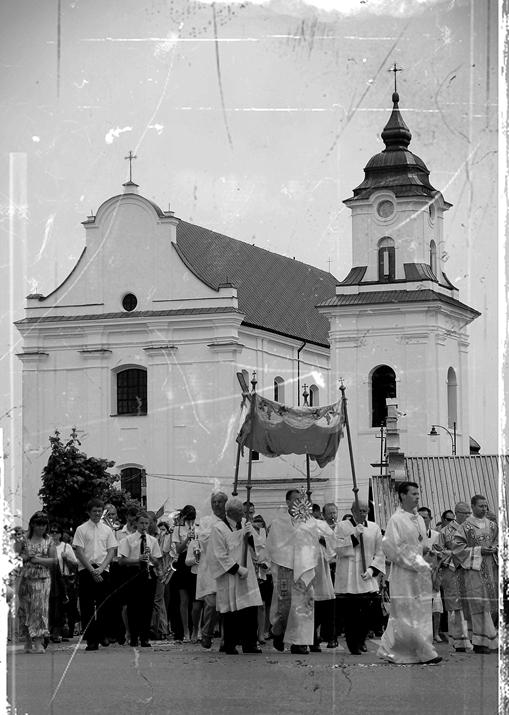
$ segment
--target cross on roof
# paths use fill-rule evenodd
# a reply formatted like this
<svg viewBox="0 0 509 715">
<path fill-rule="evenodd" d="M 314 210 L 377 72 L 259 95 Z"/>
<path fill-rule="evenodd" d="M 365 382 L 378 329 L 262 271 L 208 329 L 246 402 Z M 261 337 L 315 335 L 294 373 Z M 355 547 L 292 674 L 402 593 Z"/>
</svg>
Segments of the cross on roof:
<svg viewBox="0 0 509 715">
<path fill-rule="evenodd" d="M 132 182 L 132 160 L 137 159 L 137 155 L 136 157 L 131 150 L 130 150 L 127 156 L 123 158 L 129 161 L 130 165 L 129 170 L 129 181 Z"/>
<path fill-rule="evenodd" d="M 399 72 L 403 71 L 403 68 L 399 67 L 398 67 L 396 62 L 394 62 L 393 66 L 387 71 L 395 73 L 394 74 L 394 91 L 397 92 L 397 72 Z"/>
</svg>

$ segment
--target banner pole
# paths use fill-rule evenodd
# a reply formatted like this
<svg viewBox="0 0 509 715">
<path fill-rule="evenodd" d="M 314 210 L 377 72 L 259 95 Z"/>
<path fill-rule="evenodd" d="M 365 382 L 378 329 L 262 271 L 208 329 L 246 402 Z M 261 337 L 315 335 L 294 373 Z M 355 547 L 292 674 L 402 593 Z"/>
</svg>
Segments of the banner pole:
<svg viewBox="0 0 509 715">
<path fill-rule="evenodd" d="M 359 513 L 359 506 L 358 493 L 359 489 L 357 483 L 351 438 L 350 430 L 347 407 L 347 399 L 345 396 L 345 388 L 342 377 L 340 380 L 340 388 L 342 395 L 342 399 L 347 435 L 353 483 L 354 499 L 357 513 Z M 366 570 L 366 562 L 364 546 L 363 535 L 359 534 L 359 539 L 361 550 L 362 564 L 364 573 Z"/>
<path fill-rule="evenodd" d="M 254 435 L 253 433 L 254 429 L 255 400 L 256 392 L 256 386 L 257 382 L 256 377 L 256 371 L 253 371 L 253 376 L 251 381 L 252 389 L 251 393 L 250 416 L 249 454 L 247 485 L 247 498 L 246 523 L 250 521 L 250 506 L 252 483 L 251 485 L 252 463 L 252 451 Z M 247 534 L 244 538 L 242 561 L 243 567 L 247 566 L 248 537 Z"/>
</svg>

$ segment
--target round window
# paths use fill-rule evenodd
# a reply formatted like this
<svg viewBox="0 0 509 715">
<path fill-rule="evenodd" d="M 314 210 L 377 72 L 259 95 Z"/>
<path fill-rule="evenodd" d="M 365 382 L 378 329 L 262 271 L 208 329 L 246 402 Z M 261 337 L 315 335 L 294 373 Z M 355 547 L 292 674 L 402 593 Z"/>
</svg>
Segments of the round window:
<svg viewBox="0 0 509 715">
<path fill-rule="evenodd" d="M 393 214 L 394 210 L 394 205 L 392 201 L 388 200 L 384 200 L 379 203 L 377 207 L 377 211 L 378 215 L 382 218 L 388 218 Z"/>
<path fill-rule="evenodd" d="M 128 293 L 130 294 L 125 295 L 122 301 L 122 305 L 124 309 L 128 312 L 135 310 L 138 301 L 134 294 Z"/>
</svg>

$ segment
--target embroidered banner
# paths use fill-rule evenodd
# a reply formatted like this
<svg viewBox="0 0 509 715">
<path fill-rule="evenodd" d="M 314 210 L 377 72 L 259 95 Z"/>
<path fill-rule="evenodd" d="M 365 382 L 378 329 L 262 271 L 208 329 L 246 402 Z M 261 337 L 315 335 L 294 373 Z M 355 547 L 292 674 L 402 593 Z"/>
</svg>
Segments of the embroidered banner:
<svg viewBox="0 0 509 715">
<path fill-rule="evenodd" d="M 307 454 L 322 467 L 334 460 L 343 432 L 345 421 L 342 401 L 322 407 L 302 407 L 292 408 L 255 394 L 255 402 L 253 423 L 251 426 L 251 413 L 249 409 L 236 441 L 243 447 L 247 446 L 269 457 L 276 457 L 285 454 Z M 247 399 L 252 400 L 254 395 L 248 394 Z M 249 438 L 252 432 L 252 444 Z"/>
</svg>

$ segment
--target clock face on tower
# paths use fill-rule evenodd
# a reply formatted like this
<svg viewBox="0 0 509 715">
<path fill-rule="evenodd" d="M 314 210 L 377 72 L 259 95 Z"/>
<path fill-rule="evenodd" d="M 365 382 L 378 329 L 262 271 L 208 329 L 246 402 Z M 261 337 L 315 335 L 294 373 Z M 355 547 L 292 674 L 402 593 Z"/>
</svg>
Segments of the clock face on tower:
<svg viewBox="0 0 509 715">
<path fill-rule="evenodd" d="M 388 200 L 384 200 L 379 203 L 377 207 L 377 211 L 378 215 L 382 218 L 388 218 L 393 214 L 394 210 L 394 205 L 392 201 Z"/>
</svg>

